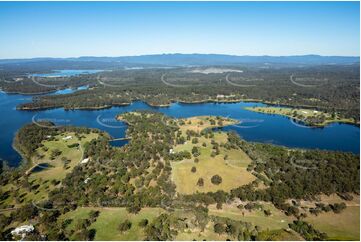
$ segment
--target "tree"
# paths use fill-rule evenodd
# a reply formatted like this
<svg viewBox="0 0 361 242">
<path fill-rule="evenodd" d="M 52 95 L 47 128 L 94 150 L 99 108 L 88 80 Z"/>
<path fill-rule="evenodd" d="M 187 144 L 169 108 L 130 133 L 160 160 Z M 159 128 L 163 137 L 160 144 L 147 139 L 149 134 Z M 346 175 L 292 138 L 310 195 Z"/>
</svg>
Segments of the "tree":
<svg viewBox="0 0 361 242">
<path fill-rule="evenodd" d="M 98 211 L 91 210 L 89 213 L 89 218 L 92 223 L 95 222 L 97 217 L 99 216 L 100 212 Z"/>
<path fill-rule="evenodd" d="M 214 232 L 220 234 L 224 233 L 226 230 L 224 225 L 220 223 L 216 223 L 214 226 Z"/>
<path fill-rule="evenodd" d="M 139 197 L 137 195 L 137 198 L 136 196 L 129 207 L 127 207 L 127 211 L 130 213 L 132 213 L 137 214 L 141 209 L 141 205 Z"/>
<path fill-rule="evenodd" d="M 218 184 L 222 183 L 222 178 L 218 175 L 214 175 L 213 177 L 212 175 L 211 182 L 215 185 L 220 185 Z"/>
<path fill-rule="evenodd" d="M 201 187 L 204 186 L 204 182 L 203 178 L 199 178 L 197 182 L 197 185 Z"/>
<path fill-rule="evenodd" d="M 53 160 L 57 157 L 63 152 L 58 149 L 55 149 L 51 151 L 50 159 Z"/>
<path fill-rule="evenodd" d="M 194 157 L 198 157 L 200 154 L 199 148 L 195 146 L 192 148 L 192 153 Z"/>
<path fill-rule="evenodd" d="M 193 166 L 191 169 L 191 172 L 194 173 L 196 172 L 196 167 Z"/>
<path fill-rule="evenodd" d="M 332 205 L 331 206 L 332 209 L 334 213 L 339 213 L 346 208 L 346 204 L 343 202 L 341 203 L 336 203 Z"/>
<path fill-rule="evenodd" d="M 149 222 L 148 219 L 142 219 L 139 223 L 138 225 L 141 227 L 143 227 L 143 228 L 147 226 Z"/>
<path fill-rule="evenodd" d="M 132 224 L 127 218 L 124 222 L 120 223 L 119 227 L 118 227 L 121 232 L 124 232 L 130 229 L 132 225 Z"/>
<path fill-rule="evenodd" d="M 160 216 L 155 219 L 147 226 L 145 231 L 146 235 L 146 240 L 155 241 L 164 241 L 173 240 L 174 236 L 175 236 L 177 235 L 177 231 L 173 229 L 174 227 L 170 215 L 166 214 L 161 214 Z"/>
<path fill-rule="evenodd" d="M 218 210 L 222 209 L 222 203 L 218 202 L 216 205 L 216 207 Z"/>
<path fill-rule="evenodd" d="M 265 209 L 267 210 L 264 210 L 264 214 L 267 216 L 270 216 L 271 215 L 271 211 L 269 209 Z"/>
</svg>

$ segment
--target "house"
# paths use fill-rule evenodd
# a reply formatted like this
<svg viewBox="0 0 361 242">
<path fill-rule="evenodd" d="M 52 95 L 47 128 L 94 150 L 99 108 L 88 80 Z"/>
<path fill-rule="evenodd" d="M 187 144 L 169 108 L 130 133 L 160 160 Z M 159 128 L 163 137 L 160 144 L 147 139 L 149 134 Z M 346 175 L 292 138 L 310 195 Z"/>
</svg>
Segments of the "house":
<svg viewBox="0 0 361 242">
<path fill-rule="evenodd" d="M 61 139 L 65 140 L 69 140 L 72 139 L 72 136 L 67 136 Z"/>
<path fill-rule="evenodd" d="M 11 231 L 11 234 L 14 235 L 20 235 L 25 236 L 25 234 L 30 233 L 34 231 L 34 226 L 32 225 L 23 225 L 19 227 L 18 227 Z"/>
<path fill-rule="evenodd" d="M 221 94 L 217 94 L 217 99 L 232 98 L 236 97 L 235 96 L 234 94 L 226 95 Z"/>
<path fill-rule="evenodd" d="M 217 99 L 224 98 L 224 95 L 218 94 L 217 95 L 216 99 L 217 97 Z"/>
<path fill-rule="evenodd" d="M 82 164 L 86 164 L 90 159 L 91 158 L 86 158 L 82 160 L 81 163 Z"/>
</svg>

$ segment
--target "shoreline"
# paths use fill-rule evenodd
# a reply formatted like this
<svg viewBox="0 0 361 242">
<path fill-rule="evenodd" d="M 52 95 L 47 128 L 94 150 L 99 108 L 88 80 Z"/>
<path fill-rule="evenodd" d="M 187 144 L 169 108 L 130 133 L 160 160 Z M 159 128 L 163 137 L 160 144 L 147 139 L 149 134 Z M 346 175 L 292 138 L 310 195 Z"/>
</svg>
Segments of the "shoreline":
<svg viewBox="0 0 361 242">
<path fill-rule="evenodd" d="M 318 123 L 314 124 L 305 122 L 304 119 L 299 119 L 301 118 L 291 116 L 286 114 L 280 113 L 271 113 L 255 110 L 251 107 L 244 107 L 243 109 L 251 112 L 260 113 L 268 115 L 274 115 L 286 117 L 290 119 L 298 121 L 304 123 L 304 125 L 309 127 L 312 128 L 323 128 L 331 124 L 335 123 L 352 125 L 355 126 L 360 127 L 360 123 L 358 122 L 349 121 L 344 119 L 345 120 L 339 119 L 341 120 L 325 120 L 324 122 L 317 124 Z M 283 107 L 279 106 L 277 106 L 281 108 Z"/>
<path fill-rule="evenodd" d="M 69 108 L 59 105 L 61 106 L 57 106 L 39 107 L 35 107 L 31 108 L 25 107 L 16 107 L 16 110 L 23 111 L 31 111 L 48 110 L 62 108 L 64 109 L 64 111 L 84 110 L 90 110 L 88 111 L 96 110 L 100 110 L 109 109 L 113 107 L 129 106 L 133 103 L 120 103 L 118 104 L 111 105 L 107 105 L 96 107 L 79 107 Z"/>
<path fill-rule="evenodd" d="M 240 102 L 248 103 L 253 102 L 267 105 L 275 107 L 282 107 L 298 109 L 300 108 L 322 110 L 323 108 L 321 107 L 305 105 L 299 105 L 295 106 L 286 104 L 276 103 L 267 101 L 263 101 L 259 99 L 242 99 L 228 100 L 224 100 L 206 99 L 208 100 L 192 101 L 174 100 L 167 104 L 156 104 L 150 103 L 140 100 L 134 100 L 131 102 L 127 103 L 113 104 L 96 107 L 81 107 L 67 108 L 61 105 L 57 106 L 37 107 L 27 108 L 29 107 L 16 107 L 16 110 L 23 111 L 31 111 L 48 110 L 62 108 L 66 111 L 81 110 L 90 110 L 88 111 L 97 110 L 102 110 L 109 109 L 113 107 L 118 107 L 133 105 L 133 101 L 140 101 L 152 107 L 157 108 L 166 108 L 176 103 L 185 104 L 197 104 L 212 103 L 219 104 L 226 103 L 224 104 L 231 103 L 242 103 Z M 311 125 L 307 124 L 307 126 L 318 128 L 326 126 L 333 123 L 339 123 L 357 126 L 360 127 L 360 123 L 358 120 L 356 123 L 348 121 L 336 120 L 331 122 L 327 122 L 319 125 L 315 124 L 316 125 Z M 299 121 L 303 121 L 303 120 L 285 115 L 281 114 L 274 114 L 284 116 Z M 263 112 L 259 112 L 257 113 L 270 114 Z M 258 111 L 248 110 L 249 111 L 257 112 Z"/>
<path fill-rule="evenodd" d="M 19 131 L 17 131 L 14 138 L 13 137 L 12 148 L 20 155 L 21 159 L 16 166 L 11 166 L 11 167 L 23 169 L 26 169 L 27 167 L 32 165 L 32 162 L 31 157 L 27 157 L 25 153 L 22 150 L 21 152 L 21 148 L 17 146 L 18 132 Z M 7 160 L 6 162 L 8 162 Z"/>
<path fill-rule="evenodd" d="M 96 110 L 107 109 L 112 107 L 123 106 L 127 106 L 131 105 L 134 101 L 139 101 L 143 102 L 148 105 L 156 108 L 169 107 L 173 104 L 175 103 L 188 104 L 193 104 L 214 103 L 230 103 L 251 102 L 257 102 L 267 104 L 261 100 L 257 99 L 246 99 L 224 100 L 208 99 L 206 100 L 194 101 L 172 100 L 172 102 L 165 104 L 159 104 L 149 103 L 145 101 L 141 100 L 133 100 L 133 101 L 128 103 L 112 104 L 106 105 L 99 107 L 81 107 L 67 108 L 62 105 L 57 106 L 37 107 L 16 107 L 17 110 L 26 111 L 46 110 L 53 109 L 62 108 L 65 110 Z"/>
</svg>

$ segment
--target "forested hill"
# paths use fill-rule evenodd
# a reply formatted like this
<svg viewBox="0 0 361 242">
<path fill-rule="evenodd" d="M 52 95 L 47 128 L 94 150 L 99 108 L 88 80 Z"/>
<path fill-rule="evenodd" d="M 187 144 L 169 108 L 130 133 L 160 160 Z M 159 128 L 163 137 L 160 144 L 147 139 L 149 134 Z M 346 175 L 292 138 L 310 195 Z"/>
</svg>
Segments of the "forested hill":
<svg viewBox="0 0 361 242">
<path fill-rule="evenodd" d="M 85 62 L 92 64 L 95 62 L 102 62 L 124 64 L 155 65 L 170 65 L 174 66 L 197 65 L 224 65 L 243 64 L 247 63 L 254 64 L 301 64 L 305 65 L 310 64 L 310 65 L 329 64 L 348 64 L 359 63 L 359 57 L 355 56 L 331 56 L 309 55 L 279 56 L 250 56 L 246 55 L 242 56 L 218 54 L 157 54 L 153 55 L 128 56 L 114 57 L 99 57 L 87 56 L 76 58 L 44 58 L 22 59 L 6 59 L 0 60 L 0 65 L 22 64 L 27 65 L 31 63 L 68 62 L 74 63 L 75 62 Z"/>
</svg>

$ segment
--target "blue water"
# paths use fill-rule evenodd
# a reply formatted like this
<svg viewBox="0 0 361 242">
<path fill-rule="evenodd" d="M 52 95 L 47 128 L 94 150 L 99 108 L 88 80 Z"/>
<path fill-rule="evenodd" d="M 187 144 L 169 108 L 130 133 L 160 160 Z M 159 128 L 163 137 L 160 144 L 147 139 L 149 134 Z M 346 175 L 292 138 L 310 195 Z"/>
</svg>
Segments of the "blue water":
<svg viewBox="0 0 361 242">
<path fill-rule="evenodd" d="M 67 89 L 58 90 L 52 93 L 53 94 L 70 94 L 76 92 L 74 91 L 85 90 L 89 88 L 89 86 L 85 85 L 86 86 L 82 86 L 75 88 L 65 88 Z"/>
<path fill-rule="evenodd" d="M 84 74 L 93 74 L 104 71 L 102 70 L 53 70 L 55 71 L 51 73 L 33 74 L 30 76 L 39 77 L 63 77 L 74 76 Z"/>
<path fill-rule="evenodd" d="M 129 106 L 115 107 L 109 109 L 92 111 L 85 110 L 65 111 L 62 109 L 57 109 L 37 111 L 19 111 L 15 109 L 16 105 L 25 102 L 29 102 L 32 97 L 21 95 L 10 95 L 0 92 L 0 112 L 3 116 L 0 120 L 0 158 L 8 161 L 10 165 L 15 166 L 19 164 L 21 160 L 19 155 L 12 147 L 12 141 L 17 130 L 25 124 L 32 122 L 32 120 L 38 121 L 46 119 L 54 122 L 58 125 L 71 125 L 98 128 L 107 132 L 115 138 L 124 137 L 127 125 L 122 122 L 115 121 L 114 117 L 120 113 L 137 110 L 145 109 L 158 111 L 173 117 L 187 117 L 201 115 L 215 115 L 228 117 L 237 119 L 241 121 L 240 125 L 226 127 L 222 130 L 234 130 L 247 141 L 253 141 L 277 144 L 290 147 L 315 148 L 331 150 L 348 151 L 359 153 L 360 141 L 360 128 L 355 126 L 344 124 L 333 124 L 323 128 L 308 128 L 293 122 L 286 117 L 257 113 L 249 111 L 243 109 L 244 107 L 257 105 L 261 106 L 264 104 L 256 103 L 242 103 L 216 104 L 212 103 L 200 104 L 187 104 L 175 103 L 169 107 L 161 108 L 157 108 L 151 107 L 142 102 L 135 102 Z M 120 146 L 124 145 L 128 141 L 114 141 L 111 145 Z"/>
</svg>

